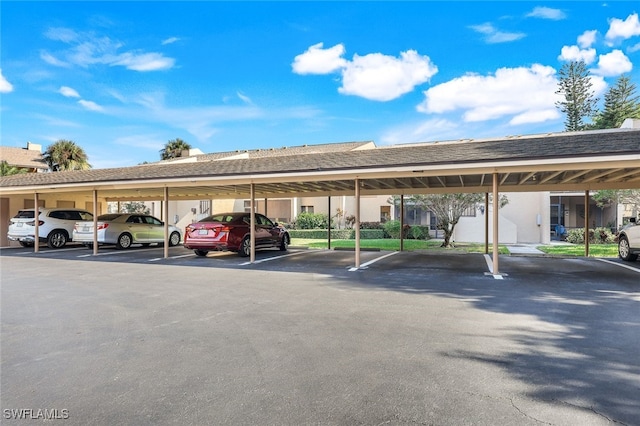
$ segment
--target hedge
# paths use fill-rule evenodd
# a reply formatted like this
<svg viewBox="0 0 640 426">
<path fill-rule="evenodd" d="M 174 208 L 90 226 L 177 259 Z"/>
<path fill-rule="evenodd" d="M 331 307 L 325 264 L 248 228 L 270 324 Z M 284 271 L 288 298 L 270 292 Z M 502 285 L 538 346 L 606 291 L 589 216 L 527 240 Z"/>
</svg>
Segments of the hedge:
<svg viewBox="0 0 640 426">
<path fill-rule="evenodd" d="M 288 230 L 291 238 L 314 239 L 327 239 L 327 229 L 315 229 L 293 230 Z M 331 239 L 339 240 L 342 239 L 355 239 L 355 229 L 331 229 Z M 381 239 L 385 238 L 384 230 L 380 229 L 360 229 L 360 239 Z"/>
</svg>

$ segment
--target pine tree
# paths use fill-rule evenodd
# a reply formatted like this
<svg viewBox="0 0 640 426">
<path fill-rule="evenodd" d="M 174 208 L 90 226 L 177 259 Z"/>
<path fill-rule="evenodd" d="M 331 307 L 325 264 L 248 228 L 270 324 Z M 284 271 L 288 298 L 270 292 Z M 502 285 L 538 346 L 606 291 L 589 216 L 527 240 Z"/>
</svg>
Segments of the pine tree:
<svg viewBox="0 0 640 426">
<path fill-rule="evenodd" d="M 559 78 L 558 89 L 555 93 L 563 96 L 565 100 L 556 102 L 556 107 L 566 114 L 565 127 L 565 131 L 577 131 L 585 129 L 584 118 L 590 117 L 594 114 L 597 101 L 591 88 L 592 84 L 590 77 L 590 73 L 584 61 L 571 61 L 563 66 L 559 73 Z"/>
<path fill-rule="evenodd" d="M 620 76 L 615 85 L 610 88 L 605 95 L 604 100 L 604 110 L 594 116 L 593 120 L 594 124 L 589 128 L 598 129 L 602 129 L 619 128 L 625 119 L 630 118 L 640 118 L 640 96 L 635 96 L 636 86 L 627 76 Z"/>
</svg>

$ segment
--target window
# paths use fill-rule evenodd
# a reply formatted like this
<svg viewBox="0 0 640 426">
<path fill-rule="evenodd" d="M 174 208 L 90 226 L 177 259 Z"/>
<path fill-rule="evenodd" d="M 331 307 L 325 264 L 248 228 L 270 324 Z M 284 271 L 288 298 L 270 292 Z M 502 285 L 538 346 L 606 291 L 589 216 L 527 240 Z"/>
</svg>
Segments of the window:
<svg viewBox="0 0 640 426">
<path fill-rule="evenodd" d="M 301 206 L 301 213 L 314 213 L 314 206 Z"/>
</svg>

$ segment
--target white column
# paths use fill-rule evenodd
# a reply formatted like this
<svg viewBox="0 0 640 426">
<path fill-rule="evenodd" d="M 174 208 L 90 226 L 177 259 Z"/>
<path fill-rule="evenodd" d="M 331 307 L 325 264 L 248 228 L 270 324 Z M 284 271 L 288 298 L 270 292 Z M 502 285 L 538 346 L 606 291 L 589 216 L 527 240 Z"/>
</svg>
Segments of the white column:
<svg viewBox="0 0 640 426">
<path fill-rule="evenodd" d="M 354 225 L 355 229 L 355 268 L 360 268 L 360 181 L 357 177 L 355 180 L 355 221 Z"/>
<path fill-rule="evenodd" d="M 499 204 L 498 181 L 498 172 L 493 173 L 493 275 L 499 275 L 499 237 L 498 226 Z"/>
<path fill-rule="evenodd" d="M 169 241 L 168 233 L 169 227 L 168 229 L 169 216 L 168 207 L 169 189 L 168 187 L 164 187 L 163 211 L 163 215 L 165 219 L 164 222 L 164 258 L 169 258 Z"/>
<path fill-rule="evenodd" d="M 256 225 L 255 216 L 255 186 L 253 182 L 250 185 L 250 211 L 251 209 L 250 218 L 250 263 L 255 263 L 255 229 Z"/>
</svg>

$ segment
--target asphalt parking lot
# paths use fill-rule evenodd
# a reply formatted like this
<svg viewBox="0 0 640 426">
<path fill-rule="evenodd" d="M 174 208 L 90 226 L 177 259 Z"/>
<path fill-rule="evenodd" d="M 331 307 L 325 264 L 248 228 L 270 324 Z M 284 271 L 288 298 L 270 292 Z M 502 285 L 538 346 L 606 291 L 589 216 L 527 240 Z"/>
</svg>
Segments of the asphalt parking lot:
<svg viewBox="0 0 640 426">
<path fill-rule="evenodd" d="M 616 260 L 500 256 L 501 280 L 487 274 L 489 263 L 484 255 L 431 252 L 361 252 L 361 269 L 353 269 L 353 251 L 301 250 L 258 252 L 254 265 L 232 253 L 213 253 L 202 259 L 180 246 L 169 248 L 169 258 L 164 259 L 162 246 L 121 251 L 102 246 L 97 257 L 81 246 L 58 250 L 1 249 L 1 403 L 3 424 L 96 424 L 238 424 L 306 424 L 561 425 L 640 424 L 640 262 L 624 264 Z"/>
</svg>

